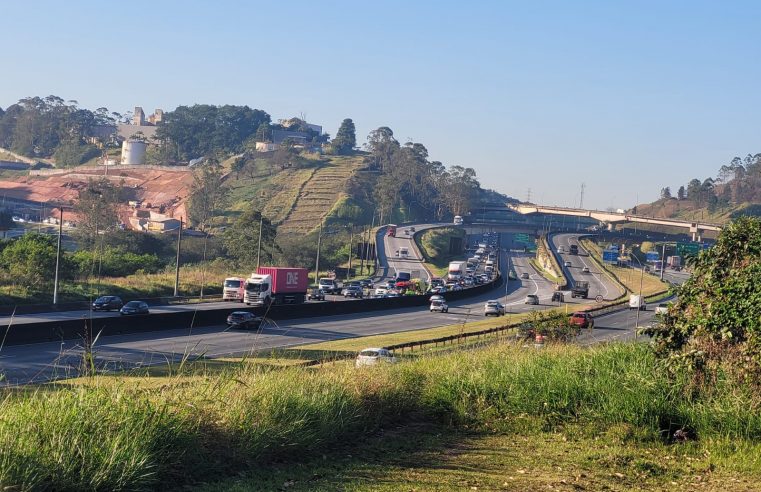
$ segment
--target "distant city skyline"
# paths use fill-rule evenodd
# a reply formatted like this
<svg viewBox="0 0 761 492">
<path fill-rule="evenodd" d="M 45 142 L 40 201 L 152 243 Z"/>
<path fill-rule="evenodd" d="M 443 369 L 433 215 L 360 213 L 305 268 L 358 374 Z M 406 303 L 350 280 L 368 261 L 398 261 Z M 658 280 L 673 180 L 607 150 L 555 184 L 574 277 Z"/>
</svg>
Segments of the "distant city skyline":
<svg viewBox="0 0 761 492">
<path fill-rule="evenodd" d="M 344 117 L 355 120 L 359 145 L 374 128 L 388 125 L 401 143 L 411 140 L 426 145 L 432 160 L 474 168 L 482 185 L 525 201 L 530 187 L 532 201 L 549 205 L 578 206 L 583 182 L 585 207 L 624 208 L 656 199 L 661 188 L 670 185 L 672 192 L 692 179 L 712 176 L 735 156 L 761 152 L 761 93 L 758 89 L 761 36 L 755 22 L 761 17 L 761 3 L 748 1 L 725 3 L 695 1 L 616 3 L 599 1 L 481 2 L 466 5 L 449 1 L 316 4 L 312 2 L 150 2 L 138 0 L 127 5 L 87 1 L 72 3 L 10 0 L 3 5 L 5 20 L 0 39 L 6 48 L 0 85 L 0 107 L 5 108 L 24 97 L 56 95 L 91 109 L 103 106 L 122 113 L 140 106 L 148 113 L 197 103 L 246 105 L 267 111 L 274 120 L 302 115 L 333 136 Z"/>
</svg>

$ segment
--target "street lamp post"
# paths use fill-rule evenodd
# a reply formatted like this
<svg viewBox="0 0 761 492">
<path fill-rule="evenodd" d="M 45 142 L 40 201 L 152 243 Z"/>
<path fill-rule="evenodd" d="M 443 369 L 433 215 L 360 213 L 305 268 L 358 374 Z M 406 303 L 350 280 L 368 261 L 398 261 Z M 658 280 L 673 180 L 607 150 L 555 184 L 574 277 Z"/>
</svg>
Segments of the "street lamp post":
<svg viewBox="0 0 761 492">
<path fill-rule="evenodd" d="M 631 256 L 636 259 L 640 267 L 641 273 L 639 292 L 639 299 L 635 321 L 635 342 L 637 338 L 637 332 L 639 325 L 639 319 L 641 308 L 640 310 L 640 305 L 643 301 L 642 297 L 642 293 L 644 273 L 644 268 L 639 259 L 634 255 L 632 250 Z"/>
<path fill-rule="evenodd" d="M 61 253 L 62 234 L 63 216 L 63 206 L 61 205 L 60 209 L 59 224 L 59 228 L 57 242 L 57 249 L 55 269 L 54 285 L 53 298 L 53 305 L 57 305 L 58 301 L 59 277 L 59 273 Z"/>
</svg>

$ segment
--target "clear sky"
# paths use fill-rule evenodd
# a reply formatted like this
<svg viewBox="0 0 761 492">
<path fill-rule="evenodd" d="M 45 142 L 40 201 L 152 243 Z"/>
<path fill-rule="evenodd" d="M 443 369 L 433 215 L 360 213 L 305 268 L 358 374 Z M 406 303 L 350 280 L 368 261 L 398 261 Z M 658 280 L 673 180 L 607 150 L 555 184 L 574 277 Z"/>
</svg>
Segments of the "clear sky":
<svg viewBox="0 0 761 492">
<path fill-rule="evenodd" d="M 134 1 L 129 2 L 2 0 L 0 34 L 0 106 L 4 108 L 25 96 L 54 94 L 92 109 L 102 106 L 124 113 L 139 104 L 149 113 L 156 107 L 170 110 L 183 103 L 244 104 L 267 111 L 274 119 L 304 114 L 334 136 L 342 118 L 353 118 L 360 143 L 373 128 L 389 126 L 401 142 L 411 140 L 425 144 L 432 159 L 475 168 L 483 185 L 524 200 L 530 187 L 533 202 L 578 206 L 581 183 L 586 183 L 585 207 L 623 207 L 655 199 L 663 186 L 677 187 L 692 178 L 712 176 L 733 157 L 761 151 L 761 1 L 473 1 L 265 1 Z"/>
</svg>

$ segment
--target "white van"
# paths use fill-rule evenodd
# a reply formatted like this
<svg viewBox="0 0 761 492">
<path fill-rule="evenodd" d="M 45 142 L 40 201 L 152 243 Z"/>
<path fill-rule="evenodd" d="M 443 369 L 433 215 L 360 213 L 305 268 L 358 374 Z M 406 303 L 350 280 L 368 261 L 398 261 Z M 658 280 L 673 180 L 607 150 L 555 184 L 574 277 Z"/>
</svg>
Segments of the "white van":
<svg viewBox="0 0 761 492">
<path fill-rule="evenodd" d="M 454 222 L 453 220 L 454 225 L 461 225 L 463 224 L 463 220 L 462 216 L 457 215 L 455 216 L 454 217 Z"/>
<path fill-rule="evenodd" d="M 641 310 L 646 311 L 647 308 L 646 303 L 644 296 L 631 294 L 629 301 L 629 309 L 637 309 Z"/>
</svg>

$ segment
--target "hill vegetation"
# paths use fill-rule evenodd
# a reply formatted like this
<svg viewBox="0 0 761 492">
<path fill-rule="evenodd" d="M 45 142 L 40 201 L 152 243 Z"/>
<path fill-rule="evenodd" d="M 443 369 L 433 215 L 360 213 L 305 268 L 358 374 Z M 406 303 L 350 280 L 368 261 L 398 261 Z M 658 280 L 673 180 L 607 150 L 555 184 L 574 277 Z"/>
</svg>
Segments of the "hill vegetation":
<svg viewBox="0 0 761 492">
<path fill-rule="evenodd" d="M 661 188 L 660 199 L 650 204 L 642 204 L 634 208 L 632 212 L 659 217 L 678 218 L 688 220 L 700 220 L 718 223 L 726 223 L 738 217 L 747 216 L 761 216 L 761 154 L 748 154 L 745 158 L 735 157 L 729 163 L 720 167 L 716 176 L 703 179 L 695 178 L 675 191 L 668 187 Z"/>
</svg>

